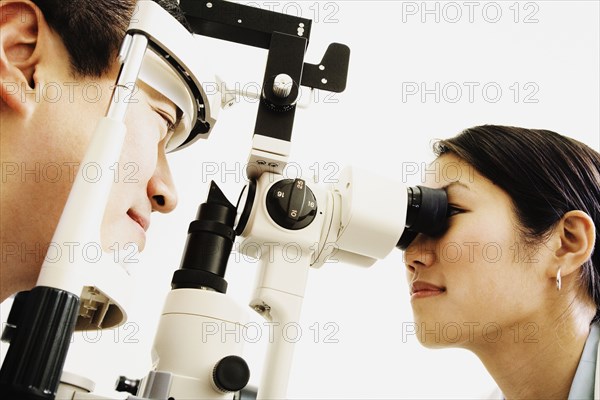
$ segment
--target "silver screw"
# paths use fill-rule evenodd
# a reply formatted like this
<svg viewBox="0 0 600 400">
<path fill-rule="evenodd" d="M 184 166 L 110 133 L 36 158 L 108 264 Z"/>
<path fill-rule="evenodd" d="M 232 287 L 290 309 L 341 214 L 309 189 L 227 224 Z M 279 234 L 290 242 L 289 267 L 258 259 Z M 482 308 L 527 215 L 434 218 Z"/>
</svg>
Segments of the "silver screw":
<svg viewBox="0 0 600 400">
<path fill-rule="evenodd" d="M 276 76 L 274 82 L 273 87 L 273 91 L 276 96 L 281 98 L 285 98 L 289 96 L 291 92 L 293 83 L 293 79 L 288 75 L 283 73 Z"/>
</svg>

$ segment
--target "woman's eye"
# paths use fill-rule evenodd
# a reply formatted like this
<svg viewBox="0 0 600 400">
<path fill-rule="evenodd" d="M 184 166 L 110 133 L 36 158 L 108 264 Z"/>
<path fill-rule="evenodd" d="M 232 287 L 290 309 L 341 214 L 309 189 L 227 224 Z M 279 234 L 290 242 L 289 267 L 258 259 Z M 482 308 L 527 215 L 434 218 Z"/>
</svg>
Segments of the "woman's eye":
<svg viewBox="0 0 600 400">
<path fill-rule="evenodd" d="M 448 206 L 447 217 L 450 217 L 460 213 L 464 211 L 464 210 L 452 205 L 450 205 Z"/>
</svg>

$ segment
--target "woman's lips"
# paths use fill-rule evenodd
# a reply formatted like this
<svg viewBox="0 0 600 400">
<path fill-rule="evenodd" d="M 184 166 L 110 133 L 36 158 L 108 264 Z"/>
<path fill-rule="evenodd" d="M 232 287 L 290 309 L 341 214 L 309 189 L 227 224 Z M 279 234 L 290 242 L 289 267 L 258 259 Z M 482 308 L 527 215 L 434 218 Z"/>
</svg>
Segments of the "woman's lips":
<svg viewBox="0 0 600 400">
<path fill-rule="evenodd" d="M 132 209 L 129 209 L 127 213 L 128 216 L 137 223 L 139 224 L 144 231 L 145 233 L 148 229 L 150 224 L 148 220 L 136 212 Z"/>
<path fill-rule="evenodd" d="M 426 282 L 420 281 L 416 281 L 411 284 L 411 291 L 410 289 L 411 299 L 429 297 L 439 295 L 445 293 L 446 289 L 443 287 L 437 286 L 433 284 Z"/>
</svg>

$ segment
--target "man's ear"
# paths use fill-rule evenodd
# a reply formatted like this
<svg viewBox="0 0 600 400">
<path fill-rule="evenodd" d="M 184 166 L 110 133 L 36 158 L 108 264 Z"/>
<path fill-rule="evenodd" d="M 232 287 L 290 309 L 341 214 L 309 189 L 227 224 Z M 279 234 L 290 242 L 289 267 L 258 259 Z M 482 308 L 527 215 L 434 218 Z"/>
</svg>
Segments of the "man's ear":
<svg viewBox="0 0 600 400">
<path fill-rule="evenodd" d="M 4 1 L 0 1 L 0 29 L 2 33 L 0 37 L 0 78 L 1 82 L 0 97 L 4 104 L 19 114 L 26 114 L 30 111 L 32 102 L 26 102 L 26 92 L 31 93 L 35 87 L 34 80 L 34 75 L 39 53 L 36 49 L 39 42 L 40 24 L 46 25 L 43 15 L 37 6 L 28 0 Z"/>
<path fill-rule="evenodd" d="M 565 276 L 579 270 L 579 267 L 589 259 L 593 251 L 595 245 L 596 235 L 594 222 L 588 214 L 580 210 L 568 211 L 558 223 L 555 229 L 555 234 L 559 244 L 554 253 L 556 268 L 548 272 L 551 277 L 555 277 L 559 266 L 561 269 L 561 275 Z"/>
</svg>

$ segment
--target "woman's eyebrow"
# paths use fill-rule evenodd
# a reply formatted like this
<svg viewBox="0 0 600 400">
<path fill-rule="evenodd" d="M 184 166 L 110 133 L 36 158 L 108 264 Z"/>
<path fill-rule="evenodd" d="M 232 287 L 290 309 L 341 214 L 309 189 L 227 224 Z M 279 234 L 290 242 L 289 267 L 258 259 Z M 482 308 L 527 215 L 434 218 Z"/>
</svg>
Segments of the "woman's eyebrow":
<svg viewBox="0 0 600 400">
<path fill-rule="evenodd" d="M 452 187 L 462 187 L 470 191 L 471 190 L 469 186 L 464 183 L 460 181 L 454 181 L 441 187 L 441 189 L 446 190 Z"/>
</svg>

